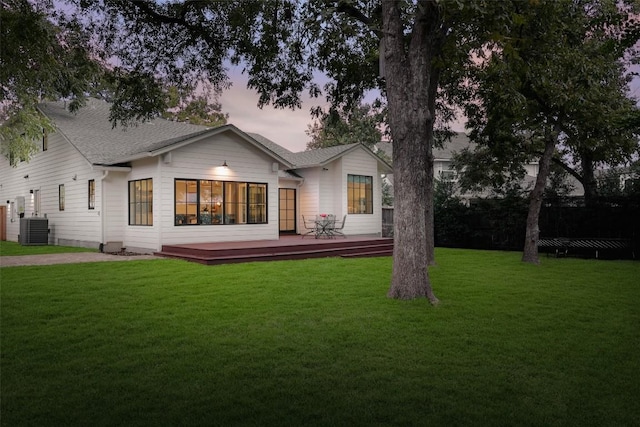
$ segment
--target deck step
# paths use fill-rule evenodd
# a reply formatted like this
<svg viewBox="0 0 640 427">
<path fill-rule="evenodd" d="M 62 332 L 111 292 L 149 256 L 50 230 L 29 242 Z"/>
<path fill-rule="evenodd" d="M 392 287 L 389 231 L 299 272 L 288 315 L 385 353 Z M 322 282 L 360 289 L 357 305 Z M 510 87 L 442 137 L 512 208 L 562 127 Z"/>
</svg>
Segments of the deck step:
<svg viewBox="0 0 640 427">
<path fill-rule="evenodd" d="M 154 254 L 159 256 L 182 259 L 203 264 L 210 265 L 230 263 L 285 260 L 327 257 L 391 256 L 393 249 L 393 239 L 382 239 L 356 240 L 351 240 L 312 242 L 301 244 L 292 239 L 288 242 L 277 244 L 271 244 L 263 242 L 255 242 L 253 247 L 249 241 L 240 247 L 228 247 L 202 244 L 188 245 L 171 245 L 163 246 L 163 250 Z"/>
</svg>

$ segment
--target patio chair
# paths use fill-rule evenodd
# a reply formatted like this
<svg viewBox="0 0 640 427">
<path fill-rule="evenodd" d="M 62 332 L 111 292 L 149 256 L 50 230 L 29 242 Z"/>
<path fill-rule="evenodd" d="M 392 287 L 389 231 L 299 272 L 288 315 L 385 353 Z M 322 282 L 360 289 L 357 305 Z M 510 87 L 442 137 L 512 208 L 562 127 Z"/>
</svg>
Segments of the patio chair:
<svg viewBox="0 0 640 427">
<path fill-rule="evenodd" d="M 305 215 L 302 215 L 303 223 L 304 228 L 308 231 L 302 234 L 302 238 L 309 235 L 313 234 L 315 236 L 317 231 L 316 226 L 317 228 L 316 221 L 310 220 L 306 220 L 304 216 Z"/>
<path fill-rule="evenodd" d="M 341 223 L 336 222 L 332 232 L 334 235 L 338 235 L 346 238 L 342 230 L 343 230 L 346 221 L 347 215 L 345 214 Z"/>
</svg>

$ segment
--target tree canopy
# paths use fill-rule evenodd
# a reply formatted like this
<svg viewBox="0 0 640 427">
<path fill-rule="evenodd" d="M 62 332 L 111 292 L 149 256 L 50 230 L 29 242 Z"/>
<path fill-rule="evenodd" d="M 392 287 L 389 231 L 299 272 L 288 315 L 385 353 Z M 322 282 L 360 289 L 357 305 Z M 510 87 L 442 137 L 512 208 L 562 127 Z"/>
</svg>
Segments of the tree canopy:
<svg viewBox="0 0 640 427">
<path fill-rule="evenodd" d="M 482 59 L 475 75 L 475 96 L 466 108 L 472 140 L 478 144 L 476 152 L 463 154 L 464 175 L 463 185 L 468 188 L 483 183 L 504 184 L 506 179 L 519 179 L 523 174 L 523 165 L 539 158 L 539 170 L 536 185 L 532 191 L 524 259 L 537 263 L 537 216 L 553 156 L 583 182 L 586 191 L 596 163 L 618 163 L 638 152 L 639 128 L 623 124 L 627 118 L 638 114 L 638 106 L 628 96 L 628 77 L 625 73 L 628 57 L 637 58 L 636 46 L 640 22 L 632 13 L 632 6 L 615 1 L 559 1 L 516 3 L 516 12 L 513 16 L 514 24 L 498 37 Z"/>
<path fill-rule="evenodd" d="M 308 126 L 307 135 L 311 137 L 311 141 L 307 143 L 307 149 L 314 149 L 356 143 L 361 143 L 371 148 L 382 140 L 383 134 L 380 129 L 384 121 L 384 110 L 369 104 L 360 104 L 353 107 L 351 111 L 343 112 L 332 110 L 322 116 L 319 120 Z"/>
<path fill-rule="evenodd" d="M 469 97 L 467 73 L 484 53 L 493 52 L 507 60 L 502 67 L 498 61 L 488 61 L 487 85 L 476 86 L 502 90 L 495 98 L 504 100 L 502 110 L 511 121 L 477 121 L 480 135 L 489 136 L 491 127 L 505 130 L 495 144 L 503 144 L 506 152 L 516 152 L 510 145 L 521 146 L 518 139 L 506 137 L 511 132 L 519 138 L 533 128 L 539 135 L 549 135 L 549 113 L 527 117 L 523 112 L 534 112 L 527 96 L 555 91 L 568 97 L 558 102 L 550 98 L 551 107 L 581 105 L 582 101 L 570 95 L 575 87 L 585 86 L 563 67 L 573 60 L 571 46 L 579 41 L 571 31 L 562 31 L 560 22 L 570 29 L 574 16 L 561 14 L 569 3 L 586 12 L 615 3 L 611 1 L 515 1 L 407 0 L 318 0 L 156 1 L 104 0 L 59 0 L 73 7 L 78 17 L 67 21 L 82 24 L 91 46 L 100 48 L 92 57 L 114 64 L 107 76 L 113 88 L 111 119 L 115 125 L 159 114 L 167 108 L 167 87 L 177 87 L 180 93 L 192 93 L 200 84 L 210 84 L 215 89 L 224 89 L 229 84 L 227 67 L 239 66 L 248 74 L 248 87 L 257 91 L 259 106 L 270 104 L 282 108 L 300 108 L 303 92 L 313 97 L 324 96 L 335 111 L 352 111 L 368 90 L 378 89 L 386 102 L 389 131 L 393 142 L 394 186 L 395 193 L 394 264 L 389 296 L 396 298 L 426 297 L 436 304 L 426 267 L 433 261 L 433 162 L 434 124 L 452 111 L 449 107 Z M 594 33 L 615 24 L 616 15 L 608 8 L 600 26 L 591 27 Z M 586 69 L 575 74 L 587 77 L 590 63 L 582 61 L 575 63 Z M 315 79 L 318 71 L 329 78 L 322 88 Z M 546 68 L 555 73 L 542 80 L 535 75 Z M 545 36 L 546 20 L 560 26 Z M 595 106 L 596 100 L 587 97 L 585 102 Z M 480 114 L 487 104 L 477 103 Z M 32 4 L 26 1 L 12 0 L 16 4 Z M 591 78 L 589 85 L 596 86 L 599 82 Z M 563 59 L 557 52 L 569 55 Z"/>
<path fill-rule="evenodd" d="M 25 0 L 2 0 L 0 10 L 0 123 L 1 154 L 16 159 L 28 159 L 35 148 L 32 141 L 41 139 L 43 131 L 51 131 L 51 123 L 37 111 L 37 103 L 44 98 L 68 98 L 70 111 L 75 111 L 83 105 L 86 93 L 98 89 L 104 71 L 101 65 L 92 58 L 92 53 L 88 48 L 88 39 L 76 20 L 64 20 L 61 25 L 55 25 L 51 20 L 53 12 L 40 2 L 36 3 Z"/>
</svg>

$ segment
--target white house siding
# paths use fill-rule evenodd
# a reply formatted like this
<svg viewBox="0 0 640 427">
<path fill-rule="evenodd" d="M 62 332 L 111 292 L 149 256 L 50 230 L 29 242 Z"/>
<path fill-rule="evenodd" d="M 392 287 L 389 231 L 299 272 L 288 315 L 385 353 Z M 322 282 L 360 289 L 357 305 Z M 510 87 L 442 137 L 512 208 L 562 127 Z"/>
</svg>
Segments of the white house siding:
<svg viewBox="0 0 640 427">
<path fill-rule="evenodd" d="M 347 180 L 349 174 L 354 175 L 373 176 L 373 214 L 348 214 L 344 229 L 344 234 L 349 235 L 360 235 L 381 234 L 382 230 L 381 177 L 378 171 L 378 161 L 362 149 L 359 149 L 349 153 L 342 157 L 342 174 L 341 172 L 342 185 L 333 188 L 341 188 L 341 202 L 344 207 L 343 213 L 348 213 L 347 190 Z"/>
<path fill-rule="evenodd" d="M 248 143 L 234 133 L 219 134 L 172 151 L 170 156 L 159 156 L 160 182 L 154 181 L 154 226 L 159 225 L 160 244 L 169 244 L 258 240 L 278 240 L 278 174 L 272 170 L 273 159 Z M 267 202 L 268 206 L 268 224 L 208 225 L 194 225 L 174 226 L 174 183 L 175 179 L 196 179 L 266 183 L 268 188 Z M 228 163 L 228 168 L 221 167 L 224 161 Z M 155 198 L 161 194 L 160 201 Z"/>
<path fill-rule="evenodd" d="M 160 240 L 159 235 L 161 216 L 155 208 L 160 205 L 162 197 L 162 188 L 156 188 L 161 181 L 158 165 L 158 158 L 146 158 L 141 160 L 135 161 L 131 164 L 132 169 L 122 184 L 121 190 L 117 192 L 117 201 L 115 201 L 114 206 L 123 206 L 122 212 L 114 212 L 115 217 L 119 216 L 119 223 L 124 225 L 124 245 L 129 251 L 140 252 L 150 252 L 160 249 Z M 129 225 L 128 196 L 128 187 L 129 181 L 137 180 L 152 179 L 153 189 L 153 225 Z"/>
<path fill-rule="evenodd" d="M 128 213 L 127 209 L 128 195 L 128 181 L 129 173 L 117 171 L 105 171 L 101 186 L 105 195 L 102 213 L 104 224 L 104 236 L 102 241 L 106 244 L 112 245 L 119 242 L 123 247 L 127 247 L 125 242 L 126 238 L 125 232 L 128 222 Z M 132 247 L 128 249 L 136 249 Z"/>
<path fill-rule="evenodd" d="M 439 179 L 442 173 L 446 171 L 452 171 L 452 165 L 450 160 L 436 159 L 434 161 L 434 178 Z"/>
<path fill-rule="evenodd" d="M 36 153 L 29 162 L 20 162 L 14 169 L 4 157 L 0 162 L 0 199 L 5 204 L 7 200 L 14 201 L 17 196 L 25 196 L 25 217 L 35 216 L 35 195 L 37 190 L 40 195 L 40 210 L 37 214 L 42 217 L 46 216 L 49 221 L 49 244 L 71 245 L 97 248 L 100 242 L 101 234 L 100 202 L 101 196 L 99 184 L 101 173 L 94 171 L 85 159 L 58 133 L 48 135 L 48 150 Z M 18 241 L 19 229 L 19 216 L 14 213 L 13 220 L 7 220 L 7 240 Z M 88 210 L 88 182 L 91 178 L 96 180 L 95 210 Z M 65 211 L 59 211 L 58 191 L 60 183 L 65 185 Z M 11 219 L 11 211 L 7 214 Z M 33 196 L 29 190 L 34 190 Z"/>
<path fill-rule="evenodd" d="M 319 213 L 332 214 L 337 216 L 341 215 L 342 210 L 342 206 L 339 195 L 341 186 L 343 184 L 341 178 L 341 160 L 339 159 L 320 169 L 319 176 Z"/>
<path fill-rule="evenodd" d="M 533 177 L 537 177 L 539 169 L 539 164 L 537 163 L 529 163 L 531 164 L 527 164 L 523 167 L 525 167 L 526 174 Z"/>
<path fill-rule="evenodd" d="M 304 180 L 303 184 L 301 185 L 298 197 L 299 198 L 298 221 L 298 230 L 304 230 L 303 215 L 306 220 L 314 219 L 317 214 L 321 213 L 319 193 L 320 183 L 319 181 L 321 168 L 318 167 L 295 171 L 301 176 L 303 176 Z"/>
</svg>

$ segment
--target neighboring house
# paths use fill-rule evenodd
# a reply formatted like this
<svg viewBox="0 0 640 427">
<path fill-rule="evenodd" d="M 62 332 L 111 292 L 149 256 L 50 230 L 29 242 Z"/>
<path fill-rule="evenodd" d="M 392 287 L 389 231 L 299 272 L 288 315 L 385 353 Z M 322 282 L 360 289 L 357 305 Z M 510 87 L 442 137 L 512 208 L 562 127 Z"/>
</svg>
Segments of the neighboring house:
<svg viewBox="0 0 640 427">
<path fill-rule="evenodd" d="M 460 152 L 466 148 L 472 147 L 471 141 L 466 134 L 459 132 L 454 135 L 450 140 L 446 142 L 442 148 L 433 148 L 434 166 L 434 178 L 454 182 L 458 181 L 457 174 L 453 167 L 453 155 Z M 536 161 L 524 165 L 526 174 L 523 178 L 522 184 L 523 188 L 533 188 L 539 169 L 539 163 Z M 382 150 L 388 158 L 392 158 L 392 144 L 388 142 L 382 142 L 376 145 L 376 149 Z M 582 195 L 583 191 L 580 183 L 572 177 L 567 177 L 570 183 L 575 189 L 571 195 Z M 486 197 L 490 195 L 488 191 L 480 193 L 470 193 L 460 194 L 460 197 L 468 202 L 470 198 L 479 197 Z M 392 184 L 393 180 L 391 175 L 384 177 Z"/>
<path fill-rule="evenodd" d="M 379 235 L 381 231 L 381 174 L 390 172 L 390 166 L 361 144 L 294 153 L 259 135 L 246 133 L 232 125 L 210 128 L 158 119 L 125 129 L 113 128 L 108 120 L 109 104 L 92 98 L 76 115 L 68 113 L 63 102 L 43 103 L 40 110 L 55 122 L 56 132 L 43 136 L 41 150 L 28 162 L 20 162 L 14 169 L 5 158 L 0 160 L 0 200 L 7 203 L 7 240 L 19 241 L 20 217 L 47 217 L 50 244 L 145 252 L 159 251 L 164 244 L 175 244 L 278 239 L 281 233 L 300 233 L 304 231 L 302 216 L 311 217 L 322 213 L 335 214 L 338 219 L 346 216 L 345 235 Z"/>
</svg>

